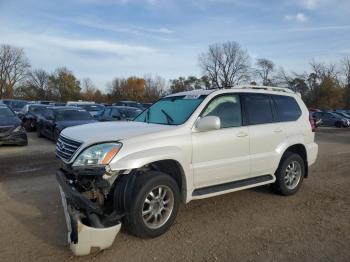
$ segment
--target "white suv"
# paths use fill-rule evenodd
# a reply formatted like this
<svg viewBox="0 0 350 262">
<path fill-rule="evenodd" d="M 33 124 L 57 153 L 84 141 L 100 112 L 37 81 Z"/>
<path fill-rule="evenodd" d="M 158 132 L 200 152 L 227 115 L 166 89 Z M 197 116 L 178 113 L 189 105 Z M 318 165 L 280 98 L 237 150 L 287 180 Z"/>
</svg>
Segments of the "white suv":
<svg viewBox="0 0 350 262">
<path fill-rule="evenodd" d="M 170 95 L 160 100 L 144 111 L 132 122 L 104 122 L 73 127 L 63 130 L 56 146 L 56 152 L 62 164 L 56 175 L 59 184 L 68 227 L 70 246 L 76 255 L 88 254 L 93 246 L 102 249 L 111 245 L 122 224 L 133 234 L 142 237 L 156 237 L 167 231 L 175 220 L 180 202 L 186 203 L 190 201 L 263 185 L 269 184 L 282 195 L 292 195 L 300 189 L 304 178 L 308 177 L 308 167 L 314 163 L 317 156 L 318 150 L 309 120 L 309 112 L 298 94 L 288 89 L 251 86 L 242 86 L 233 89 L 215 90 L 197 90 Z"/>
</svg>

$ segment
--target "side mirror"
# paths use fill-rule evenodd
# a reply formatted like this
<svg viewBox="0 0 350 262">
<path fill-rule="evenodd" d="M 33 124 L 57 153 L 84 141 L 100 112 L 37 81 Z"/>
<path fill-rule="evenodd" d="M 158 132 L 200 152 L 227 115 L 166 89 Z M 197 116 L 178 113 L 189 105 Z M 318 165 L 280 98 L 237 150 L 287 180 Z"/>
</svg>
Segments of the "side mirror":
<svg viewBox="0 0 350 262">
<path fill-rule="evenodd" d="M 216 130 L 220 129 L 221 125 L 221 121 L 219 117 L 215 116 L 205 116 L 197 121 L 195 127 L 197 131 L 202 132 L 207 131 Z"/>
</svg>

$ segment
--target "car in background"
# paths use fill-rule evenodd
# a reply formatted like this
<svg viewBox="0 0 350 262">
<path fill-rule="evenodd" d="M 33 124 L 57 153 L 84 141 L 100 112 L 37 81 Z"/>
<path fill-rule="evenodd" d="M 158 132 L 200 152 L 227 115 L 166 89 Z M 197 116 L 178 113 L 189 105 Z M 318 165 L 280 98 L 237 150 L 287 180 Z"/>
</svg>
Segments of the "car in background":
<svg viewBox="0 0 350 262">
<path fill-rule="evenodd" d="M 109 106 L 111 107 L 106 107 L 101 115 L 97 116 L 96 119 L 100 121 L 113 121 L 128 120 L 132 120 L 142 112 L 142 110 L 134 107 L 118 106 Z"/>
<path fill-rule="evenodd" d="M 105 107 L 104 105 L 98 104 L 94 102 L 90 102 L 82 101 L 75 102 L 69 101 L 71 102 L 67 102 L 67 106 L 72 106 L 81 108 L 86 110 L 94 117 L 95 117 L 101 114 L 103 111 Z"/>
<path fill-rule="evenodd" d="M 21 121 L 12 110 L 7 105 L 1 104 L 0 105 L 0 145 L 27 145 L 28 141 L 26 133 L 24 129 L 21 124 L 23 123 Z"/>
<path fill-rule="evenodd" d="M 58 106 L 65 106 L 66 104 L 65 102 L 49 101 L 43 100 L 45 101 L 41 100 L 39 101 L 33 101 L 34 104 L 41 104 L 45 105 Z"/>
<path fill-rule="evenodd" d="M 145 109 L 149 108 L 153 103 L 142 103 L 142 104 L 144 108 Z"/>
<path fill-rule="evenodd" d="M 43 115 L 49 105 L 43 104 L 28 104 L 23 107 L 22 111 L 18 113 L 18 115 L 22 122 L 23 126 L 27 132 L 35 131 L 37 123 L 38 117 Z"/>
<path fill-rule="evenodd" d="M 112 104 L 114 105 L 112 106 L 125 106 L 139 108 L 139 109 L 144 110 L 145 108 L 141 103 L 134 101 L 120 101 Z"/>
<path fill-rule="evenodd" d="M 9 107 L 17 114 L 21 111 L 23 107 L 29 103 L 29 102 L 25 100 L 9 99 L 1 99 L 0 102 L 0 104 L 5 104 Z"/>
<path fill-rule="evenodd" d="M 345 109 L 344 111 L 340 111 L 342 112 L 338 111 L 333 112 L 341 117 L 343 117 L 349 120 L 350 120 L 350 114 L 348 113 L 346 113 Z"/>
<path fill-rule="evenodd" d="M 55 141 L 57 141 L 58 137 L 62 130 L 68 127 L 79 125 L 87 124 L 97 122 L 90 114 L 89 112 L 83 109 L 75 107 L 62 106 L 60 107 L 48 107 L 45 111 L 43 115 L 38 117 L 37 128 L 37 133 L 39 137 L 45 137 Z"/>
<path fill-rule="evenodd" d="M 350 125 L 350 120 L 339 115 L 335 113 L 331 112 L 315 112 L 314 111 L 313 116 L 316 120 L 316 121 L 320 121 L 320 125 L 323 126 L 334 127 L 349 127 Z"/>
</svg>

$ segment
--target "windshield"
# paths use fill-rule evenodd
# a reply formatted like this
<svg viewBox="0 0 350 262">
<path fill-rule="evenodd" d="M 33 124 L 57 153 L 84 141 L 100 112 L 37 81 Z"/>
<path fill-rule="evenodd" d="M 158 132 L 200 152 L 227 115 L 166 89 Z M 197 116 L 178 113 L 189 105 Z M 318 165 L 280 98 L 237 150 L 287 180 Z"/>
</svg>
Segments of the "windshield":
<svg viewBox="0 0 350 262">
<path fill-rule="evenodd" d="M 14 109 L 21 109 L 26 105 L 29 103 L 25 101 L 17 101 L 13 100 L 11 104 L 11 107 Z"/>
<path fill-rule="evenodd" d="M 15 117 L 15 115 L 9 108 L 5 107 L 0 107 L 0 120 L 6 120 L 11 119 Z"/>
<path fill-rule="evenodd" d="M 46 109 L 46 107 L 44 106 L 29 106 L 29 112 L 31 112 L 35 114 L 42 114 Z"/>
<path fill-rule="evenodd" d="M 58 121 L 62 121 L 81 120 L 88 120 L 92 119 L 91 115 L 85 110 L 73 109 L 63 109 L 59 110 L 56 110 L 55 113 L 55 119 Z"/>
<path fill-rule="evenodd" d="M 102 111 L 104 107 L 101 105 L 79 105 L 79 107 L 84 109 L 90 112 L 93 112 Z"/>
<path fill-rule="evenodd" d="M 136 117 L 134 121 L 152 123 L 156 124 L 175 125 L 179 125 L 184 123 L 191 115 L 194 111 L 205 98 L 207 96 L 201 95 L 202 96 L 194 95 L 188 95 L 184 96 L 180 96 L 166 97 L 160 100 L 144 111 L 143 113 Z"/>
</svg>

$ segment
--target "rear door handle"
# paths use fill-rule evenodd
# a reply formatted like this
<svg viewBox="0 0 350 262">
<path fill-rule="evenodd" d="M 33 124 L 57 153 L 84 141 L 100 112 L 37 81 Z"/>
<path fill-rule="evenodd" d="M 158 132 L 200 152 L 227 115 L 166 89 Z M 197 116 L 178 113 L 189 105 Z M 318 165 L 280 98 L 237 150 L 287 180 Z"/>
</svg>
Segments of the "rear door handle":
<svg viewBox="0 0 350 262">
<path fill-rule="evenodd" d="M 282 132 L 282 129 L 280 128 L 276 128 L 272 131 L 276 133 Z"/>
<path fill-rule="evenodd" d="M 236 136 L 239 137 L 245 137 L 249 135 L 245 132 L 239 132 L 239 134 L 238 132 Z"/>
</svg>

